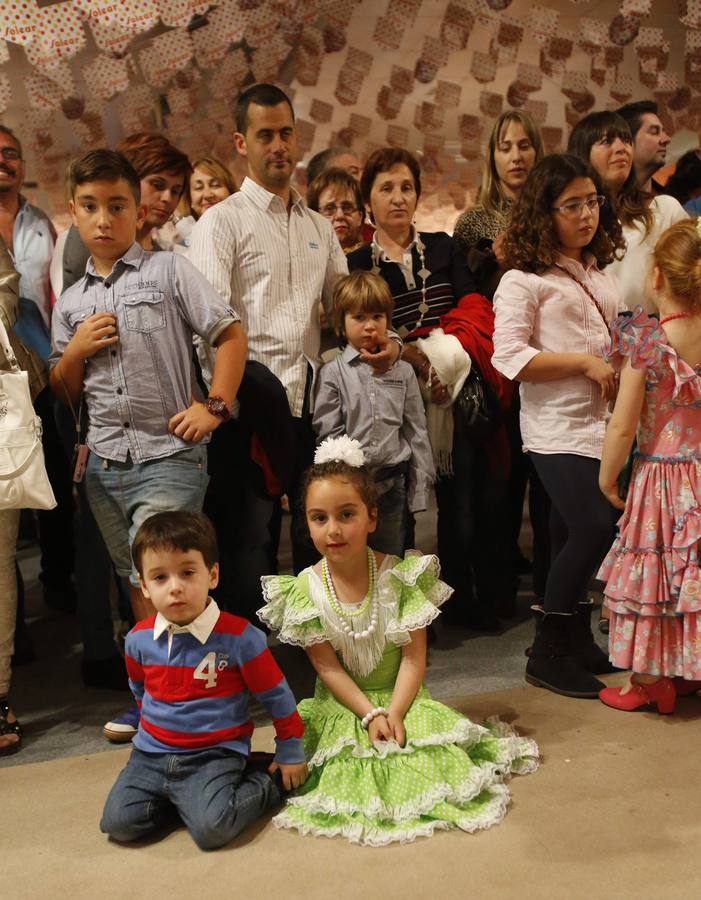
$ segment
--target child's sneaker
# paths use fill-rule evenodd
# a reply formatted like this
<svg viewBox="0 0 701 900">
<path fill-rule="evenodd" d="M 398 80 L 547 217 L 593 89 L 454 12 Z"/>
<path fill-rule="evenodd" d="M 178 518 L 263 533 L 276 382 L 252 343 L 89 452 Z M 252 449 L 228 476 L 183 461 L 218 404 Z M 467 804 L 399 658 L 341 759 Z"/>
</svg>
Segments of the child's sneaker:
<svg viewBox="0 0 701 900">
<path fill-rule="evenodd" d="M 131 741 L 137 732 L 140 718 L 140 710 L 135 704 L 123 715 L 111 721 L 107 722 L 103 729 L 104 736 L 110 741 L 114 743 L 125 743 Z"/>
</svg>

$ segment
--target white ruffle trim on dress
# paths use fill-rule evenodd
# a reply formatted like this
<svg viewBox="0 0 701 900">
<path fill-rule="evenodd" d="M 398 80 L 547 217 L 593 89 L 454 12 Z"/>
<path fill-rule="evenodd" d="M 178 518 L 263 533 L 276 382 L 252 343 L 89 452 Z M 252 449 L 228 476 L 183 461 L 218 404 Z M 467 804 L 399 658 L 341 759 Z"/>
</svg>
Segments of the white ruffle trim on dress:
<svg viewBox="0 0 701 900">
<path fill-rule="evenodd" d="M 465 817 L 454 822 L 438 819 L 408 828 L 389 832 L 376 828 L 372 828 L 359 823 L 347 823 L 343 825 L 325 828 L 296 821 L 288 812 L 284 811 L 272 819 L 277 828 L 292 828 L 298 830 L 300 834 L 328 837 L 342 836 L 354 843 L 378 847 L 397 842 L 403 844 L 412 842 L 419 837 L 431 837 L 436 830 L 449 830 L 456 827 L 469 833 L 488 828 L 502 821 L 511 798 L 508 788 L 504 785 L 499 783 L 489 786 L 493 796 L 488 804 L 477 813 Z"/>
</svg>

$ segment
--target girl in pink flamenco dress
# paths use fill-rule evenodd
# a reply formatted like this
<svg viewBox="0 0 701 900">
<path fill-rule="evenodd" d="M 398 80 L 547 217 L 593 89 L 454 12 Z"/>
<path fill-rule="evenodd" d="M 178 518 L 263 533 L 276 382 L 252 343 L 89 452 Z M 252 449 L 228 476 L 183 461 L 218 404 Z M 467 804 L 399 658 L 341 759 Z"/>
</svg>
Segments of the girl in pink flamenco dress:
<svg viewBox="0 0 701 900">
<path fill-rule="evenodd" d="M 620 317 L 612 324 L 611 362 L 620 365 L 620 386 L 614 411 L 607 428 L 600 471 L 600 488 L 611 503 L 624 510 L 617 537 L 597 576 L 606 583 L 605 604 L 611 612 L 609 654 L 612 664 L 632 671 L 630 682 L 622 688 L 606 687 L 598 695 L 607 706 L 629 711 L 655 704 L 659 713 L 673 713 L 676 698 L 701 690 L 701 574 L 698 567 L 701 544 L 701 237 L 693 220 L 675 224 L 662 235 L 656 247 L 647 285 L 659 310 L 660 320 L 648 317 L 639 306 L 631 317 Z M 637 426 L 638 447 L 626 504 L 618 498 L 617 478 L 633 443 Z"/>
</svg>

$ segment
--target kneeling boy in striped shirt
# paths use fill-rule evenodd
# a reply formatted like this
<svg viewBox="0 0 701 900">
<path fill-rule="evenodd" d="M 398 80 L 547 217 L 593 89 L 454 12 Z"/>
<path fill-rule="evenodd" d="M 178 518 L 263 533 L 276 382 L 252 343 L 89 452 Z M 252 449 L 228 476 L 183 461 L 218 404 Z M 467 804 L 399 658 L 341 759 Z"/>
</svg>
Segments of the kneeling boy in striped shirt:
<svg viewBox="0 0 701 900">
<path fill-rule="evenodd" d="M 215 849 L 229 842 L 269 808 L 279 803 L 284 793 L 301 785 L 308 775 L 302 743 L 303 728 L 291 690 L 268 649 L 265 635 L 245 619 L 220 610 L 207 592 L 218 584 L 217 538 L 209 520 L 202 514 L 178 511 L 154 514 L 140 526 L 131 549 L 143 591 L 158 613 L 138 623 L 127 636 L 125 650 L 130 685 L 142 713 L 131 756 L 108 796 L 99 828 L 118 842 L 143 838 L 181 818 L 200 849 Z M 276 732 L 276 752 L 270 766 L 257 766 L 250 763 L 250 738 L 255 726 L 249 717 L 248 700 L 250 692 L 269 710 Z"/>
</svg>

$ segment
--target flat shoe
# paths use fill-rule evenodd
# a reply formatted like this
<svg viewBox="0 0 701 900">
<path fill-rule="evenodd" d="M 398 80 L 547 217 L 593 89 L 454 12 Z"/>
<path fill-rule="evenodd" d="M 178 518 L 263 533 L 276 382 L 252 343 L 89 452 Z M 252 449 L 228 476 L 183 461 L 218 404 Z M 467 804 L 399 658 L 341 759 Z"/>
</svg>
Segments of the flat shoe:
<svg viewBox="0 0 701 900">
<path fill-rule="evenodd" d="M 12 722 L 7 719 L 10 711 L 6 696 L 0 699 L 0 737 L 11 735 L 17 735 L 17 740 L 7 745 L 0 748 L 0 757 L 12 755 L 16 753 L 20 750 L 22 742 L 22 726 L 16 719 Z"/>
</svg>

